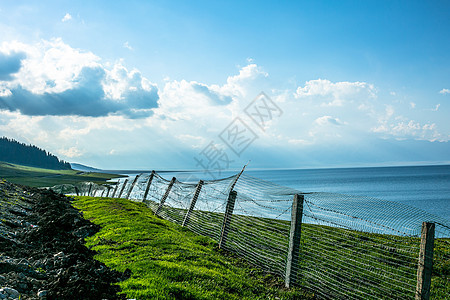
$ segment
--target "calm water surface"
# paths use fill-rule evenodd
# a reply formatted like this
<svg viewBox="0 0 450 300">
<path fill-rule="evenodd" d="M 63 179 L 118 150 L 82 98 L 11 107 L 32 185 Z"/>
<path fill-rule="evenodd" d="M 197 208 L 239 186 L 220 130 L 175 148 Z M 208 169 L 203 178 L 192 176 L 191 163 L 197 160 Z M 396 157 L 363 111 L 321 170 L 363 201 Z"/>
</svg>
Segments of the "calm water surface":
<svg viewBox="0 0 450 300">
<path fill-rule="evenodd" d="M 387 167 L 347 168 L 323 169 L 302 169 L 245 171 L 246 174 L 279 184 L 297 189 L 303 192 L 329 192 L 356 195 L 363 195 L 392 201 L 396 201 L 419 208 L 446 219 L 450 219 L 450 165 L 442 165 L 438 166 L 421 166 Z M 174 176 L 181 180 L 191 178 L 194 174 L 196 178 L 209 179 L 203 172 L 168 172 L 159 174 L 168 179 Z M 220 176 L 225 177 L 237 172 L 223 172 Z"/>
</svg>

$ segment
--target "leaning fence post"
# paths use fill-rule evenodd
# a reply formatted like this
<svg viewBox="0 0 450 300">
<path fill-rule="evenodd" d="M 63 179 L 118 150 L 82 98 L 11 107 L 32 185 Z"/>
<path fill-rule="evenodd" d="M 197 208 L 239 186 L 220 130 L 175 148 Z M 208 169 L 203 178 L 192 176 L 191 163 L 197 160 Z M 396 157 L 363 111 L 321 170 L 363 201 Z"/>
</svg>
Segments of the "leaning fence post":
<svg viewBox="0 0 450 300">
<path fill-rule="evenodd" d="M 300 244 L 301 234 L 301 229 L 303 209 L 304 195 L 295 194 L 292 205 L 289 244 L 286 266 L 285 281 L 285 287 L 290 288 L 293 284 L 293 282 L 297 276 L 297 272 L 299 261 Z"/>
<path fill-rule="evenodd" d="M 161 209 L 165 202 L 176 179 L 177 178 L 173 177 L 169 184 L 167 189 L 161 200 L 159 205 L 155 213 L 155 215 L 157 215 Z"/>
<path fill-rule="evenodd" d="M 151 173 L 151 175 L 149 177 L 145 192 L 144 193 L 143 199 L 142 202 L 145 202 L 148 194 L 149 192 L 150 187 L 155 173 L 154 169 Z"/>
<path fill-rule="evenodd" d="M 107 190 L 106 197 L 107 199 L 109 197 L 109 193 L 111 188 L 109 185 L 106 185 Z"/>
<path fill-rule="evenodd" d="M 126 178 L 121 189 L 119 194 L 117 198 L 121 198 L 121 196 L 125 188 L 128 181 L 128 178 Z"/>
<path fill-rule="evenodd" d="M 189 221 L 190 215 L 194 208 L 197 200 L 202 188 L 204 181 L 202 180 L 200 180 L 197 185 L 194 195 L 191 201 L 190 206 L 186 214 L 182 224 L 183 227 L 186 226 Z"/>
<path fill-rule="evenodd" d="M 417 300 L 428 300 L 430 297 L 431 279 L 433 263 L 433 250 L 434 246 L 435 224 L 433 223 L 423 222 L 422 226 L 421 235 L 421 239 L 419 256 L 417 274 L 417 284 L 415 298 Z"/>
<path fill-rule="evenodd" d="M 120 180 L 116 181 L 116 182 L 113 192 L 111 196 L 113 198 L 115 198 L 115 195 L 117 190 L 120 183 Z"/>
<path fill-rule="evenodd" d="M 227 204 L 222 227 L 220 240 L 219 243 L 219 248 L 221 249 L 225 246 L 227 239 L 229 229 L 231 220 L 231 217 L 234 209 L 236 197 L 237 197 L 237 192 L 232 190 L 229 194 L 227 202 Z"/>
<path fill-rule="evenodd" d="M 132 191 L 138 179 L 141 175 L 142 174 L 140 174 L 136 176 L 129 190 L 128 189 L 127 197 L 125 198 L 129 199 Z"/>
<path fill-rule="evenodd" d="M 80 196 L 80 194 L 79 190 L 77 186 L 74 186 L 75 190 L 77 196 Z"/>
<path fill-rule="evenodd" d="M 92 183 L 89 184 L 89 189 L 87 195 L 88 196 L 92 196 L 90 195 L 92 187 Z"/>
</svg>

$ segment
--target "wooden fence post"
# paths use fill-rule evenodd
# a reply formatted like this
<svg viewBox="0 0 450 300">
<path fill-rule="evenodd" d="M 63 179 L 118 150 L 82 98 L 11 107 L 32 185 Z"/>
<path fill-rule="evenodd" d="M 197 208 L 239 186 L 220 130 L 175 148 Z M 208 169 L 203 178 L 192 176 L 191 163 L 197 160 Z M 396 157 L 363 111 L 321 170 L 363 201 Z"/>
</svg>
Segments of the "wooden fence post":
<svg viewBox="0 0 450 300">
<path fill-rule="evenodd" d="M 111 198 L 115 198 L 115 195 L 119 185 L 120 180 L 119 182 L 119 180 L 117 181 L 116 182 L 113 192 L 111 196 Z"/>
<path fill-rule="evenodd" d="M 419 256 L 417 274 L 417 284 L 415 298 L 417 300 L 427 300 L 430 298 L 431 280 L 433 261 L 434 236 L 435 234 L 435 224 L 433 223 L 423 222 L 422 226 L 421 235 L 420 251 Z"/>
<path fill-rule="evenodd" d="M 100 197 L 103 197 L 104 194 L 106 189 L 103 189 L 101 194 Z"/>
<path fill-rule="evenodd" d="M 106 185 L 107 191 L 106 198 L 110 197 L 109 196 L 109 194 L 111 187 L 108 185 Z"/>
<path fill-rule="evenodd" d="M 80 196 L 80 194 L 79 190 L 77 186 L 74 186 L 75 190 L 77 196 Z"/>
<path fill-rule="evenodd" d="M 135 179 L 134 179 L 130 188 L 128 191 L 126 199 L 129 199 L 132 191 L 138 179 L 142 174 L 138 174 L 140 175 L 136 175 Z"/>
<path fill-rule="evenodd" d="M 298 274 L 297 269 L 298 271 L 300 249 L 301 229 L 303 209 L 304 195 L 295 194 L 292 205 L 289 244 L 286 266 L 285 281 L 285 285 L 287 288 L 291 288 Z"/>
<path fill-rule="evenodd" d="M 159 205 L 155 213 L 155 215 L 157 215 L 161 209 L 165 202 L 176 179 L 177 178 L 173 177 L 169 184 L 167 189 L 161 200 Z"/>
<path fill-rule="evenodd" d="M 92 196 L 90 195 L 91 193 L 92 187 L 92 183 L 89 184 L 89 189 L 87 195 L 88 196 Z"/>
<path fill-rule="evenodd" d="M 119 194 L 117 198 L 121 198 L 121 196 L 125 188 L 128 181 L 128 178 L 126 178 L 121 189 Z"/>
<path fill-rule="evenodd" d="M 149 193 L 149 189 L 151 185 L 155 172 L 156 171 L 152 170 L 151 175 L 149 177 L 145 192 L 144 193 L 143 199 L 142 202 L 145 202 L 148 194 Z"/>
<path fill-rule="evenodd" d="M 232 190 L 231 190 L 228 197 L 226 209 L 223 222 L 219 244 L 219 248 L 222 249 L 226 244 L 229 228 L 233 211 L 234 210 L 235 202 L 237 196 L 237 192 Z"/>
<path fill-rule="evenodd" d="M 186 214 L 182 224 L 182 227 L 185 227 L 189 221 L 190 215 L 194 208 L 201 190 L 204 183 L 204 181 L 202 180 L 200 180 L 197 185 L 194 195 L 191 201 L 190 206 Z"/>
</svg>

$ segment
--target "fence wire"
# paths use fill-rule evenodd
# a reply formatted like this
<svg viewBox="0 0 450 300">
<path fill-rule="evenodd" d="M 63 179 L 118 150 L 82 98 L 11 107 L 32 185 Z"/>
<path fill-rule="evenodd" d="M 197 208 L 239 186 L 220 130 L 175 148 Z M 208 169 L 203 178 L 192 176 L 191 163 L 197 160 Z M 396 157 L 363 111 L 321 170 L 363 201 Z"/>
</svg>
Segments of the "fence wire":
<svg viewBox="0 0 450 300">
<path fill-rule="evenodd" d="M 105 197 L 121 197 L 143 202 L 159 216 L 185 227 L 198 234 L 210 237 L 218 242 L 221 247 L 236 253 L 262 269 L 280 276 L 286 275 L 293 202 L 294 195 L 301 195 L 303 207 L 299 254 L 292 266 L 292 284 L 308 289 L 320 298 L 329 299 L 380 299 L 384 298 L 411 299 L 415 297 L 422 222 L 431 222 L 435 224 L 435 251 L 434 258 L 439 268 L 450 263 L 450 225 L 448 221 L 416 208 L 400 203 L 368 197 L 316 192 L 306 193 L 243 174 L 219 180 L 196 182 L 181 182 L 175 179 L 169 180 L 154 173 L 123 179 L 109 185 L 101 186 L 91 183 L 56 186 L 51 189 L 61 193 Z M 231 188 L 237 194 L 232 198 Z"/>
</svg>

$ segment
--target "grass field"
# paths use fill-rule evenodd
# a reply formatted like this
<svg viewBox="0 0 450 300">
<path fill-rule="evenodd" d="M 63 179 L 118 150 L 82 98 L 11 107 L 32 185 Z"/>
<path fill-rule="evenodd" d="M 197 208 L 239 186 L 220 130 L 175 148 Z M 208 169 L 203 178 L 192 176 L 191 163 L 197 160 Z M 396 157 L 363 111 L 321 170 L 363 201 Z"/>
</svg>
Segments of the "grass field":
<svg viewBox="0 0 450 300">
<path fill-rule="evenodd" d="M 105 183 L 108 179 L 120 177 L 120 175 L 90 172 L 85 172 L 73 170 L 54 170 L 31 167 L 18 165 L 4 162 L 0 162 L 0 178 L 5 179 L 13 183 L 31 186 L 34 187 L 47 187 L 62 184 L 73 184 L 75 183 L 89 181 L 97 183 Z"/>
<path fill-rule="evenodd" d="M 283 281 L 279 277 L 265 273 L 228 253 L 217 249 L 217 244 L 209 238 L 197 235 L 175 224 L 155 216 L 152 211 L 143 204 L 121 199 L 80 197 L 76 197 L 75 206 L 83 211 L 85 217 L 93 222 L 102 226 L 101 232 L 87 239 L 87 245 L 98 252 L 97 259 L 118 270 L 123 271 L 128 267 L 132 272 L 132 277 L 119 284 L 128 298 L 145 299 L 307 299 L 313 296 L 299 289 L 287 290 L 283 288 Z"/>
<path fill-rule="evenodd" d="M 334 298 L 345 297 L 363 299 L 382 299 L 386 298 L 407 299 L 414 298 L 420 238 L 416 237 L 369 233 L 321 225 L 302 224 L 301 247 L 299 265 L 300 272 L 297 283 L 323 296 Z M 287 252 L 290 223 L 287 221 L 238 215 L 233 215 L 228 234 L 229 245 L 225 248 L 236 253 L 262 268 L 267 269 L 283 277 Z M 435 239 L 434 256 L 434 263 L 431 293 L 433 299 L 446 299 L 450 292 L 450 239 Z M 195 210 L 187 227 L 197 233 L 218 239 L 223 219 L 223 214 Z M 158 214 L 163 217 L 181 225 L 186 210 L 164 206 Z M 147 205 L 154 208 L 156 204 L 148 201 Z"/>
<path fill-rule="evenodd" d="M 189 281 L 189 277 L 198 278 L 191 272 L 210 273 L 198 266 L 216 266 L 217 263 L 210 264 L 203 261 L 205 251 L 212 255 L 214 261 L 221 260 L 226 252 L 218 252 L 215 241 L 205 237 L 199 237 L 181 227 L 155 217 L 150 209 L 140 203 L 134 203 L 124 200 L 97 198 L 78 198 L 76 205 L 83 210 L 87 218 L 95 218 L 94 222 L 107 227 L 99 235 L 89 240 L 88 244 L 100 252 L 99 259 L 120 268 L 122 264 L 128 264 L 129 268 L 142 259 L 150 259 L 148 263 L 139 262 L 139 274 L 136 278 L 138 285 L 126 282 L 122 284 L 128 296 L 137 297 L 171 295 L 172 284 L 183 290 L 188 290 L 186 298 L 197 299 L 232 298 L 228 295 Z M 419 238 L 365 233 L 324 226 L 304 224 L 302 232 L 302 248 L 300 266 L 302 276 L 298 280 L 298 284 L 323 295 L 344 295 L 364 299 L 380 299 L 387 298 L 410 299 L 414 298 Z M 283 275 L 286 254 L 279 250 L 287 247 L 287 237 L 272 243 L 272 229 L 276 227 L 281 236 L 288 236 L 288 225 L 285 221 L 238 216 L 233 216 L 229 240 L 233 241 L 227 248 L 263 268 L 270 256 L 278 275 Z M 436 239 L 432 285 L 432 299 L 445 299 L 449 293 L 450 249 L 450 239 Z M 200 212 L 204 216 L 195 221 L 201 223 L 200 230 L 208 228 L 208 232 L 220 230 L 221 216 L 217 213 Z M 256 279 L 262 282 L 263 299 L 267 299 L 277 294 L 273 289 L 266 290 L 267 283 L 282 286 L 282 276 L 261 275 L 263 279 Z M 184 211 L 165 207 L 160 214 L 177 221 Z M 264 274 L 248 266 L 225 281 L 232 282 L 250 269 L 249 273 Z M 243 294 L 240 289 L 247 289 L 246 285 L 242 282 L 236 283 L 239 288 L 232 291 L 240 298 L 256 298 L 252 295 Z M 282 298 L 305 296 L 299 290 L 293 293 L 283 292 Z M 164 282 L 163 287 L 146 284 L 145 276 L 152 279 L 148 282 Z M 232 274 L 229 270 L 219 268 L 213 270 L 223 275 Z M 224 282 L 213 276 L 206 279 L 218 282 Z M 229 291 L 229 287 L 219 285 L 219 290 Z M 184 244 L 183 236 L 188 236 L 188 244 Z M 173 281 L 173 271 L 180 280 Z M 193 242 L 207 247 L 202 250 Z M 184 292 L 174 298 L 184 297 Z M 144 274 L 146 269 L 153 274 Z M 273 256 L 278 250 L 278 257 Z M 160 292 L 153 291 L 156 287 Z"/>
</svg>

